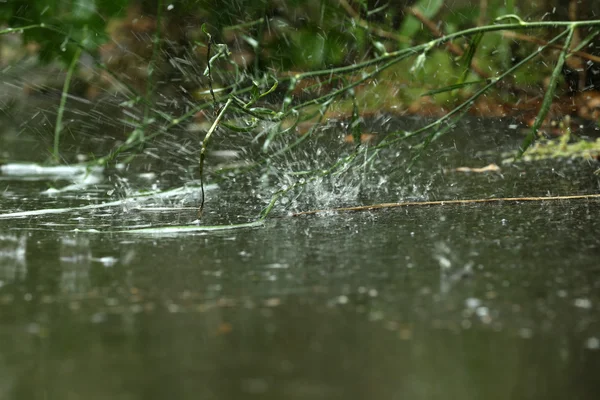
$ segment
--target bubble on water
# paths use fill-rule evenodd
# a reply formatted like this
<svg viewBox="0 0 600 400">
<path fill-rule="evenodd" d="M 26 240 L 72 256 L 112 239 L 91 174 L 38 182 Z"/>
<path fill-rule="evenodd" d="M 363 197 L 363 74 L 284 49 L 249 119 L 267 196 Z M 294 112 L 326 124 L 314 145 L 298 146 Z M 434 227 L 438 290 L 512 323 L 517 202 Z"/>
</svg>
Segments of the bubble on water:
<svg viewBox="0 0 600 400">
<path fill-rule="evenodd" d="M 289 268 L 289 264 L 285 263 L 271 263 L 273 264 L 268 264 L 264 267 L 271 269 L 285 269 Z"/>
<path fill-rule="evenodd" d="M 115 265 L 118 261 L 118 259 L 114 257 L 109 256 L 105 256 L 107 257 L 93 258 L 90 260 L 95 261 L 100 263 L 105 267 L 111 267 Z"/>
</svg>

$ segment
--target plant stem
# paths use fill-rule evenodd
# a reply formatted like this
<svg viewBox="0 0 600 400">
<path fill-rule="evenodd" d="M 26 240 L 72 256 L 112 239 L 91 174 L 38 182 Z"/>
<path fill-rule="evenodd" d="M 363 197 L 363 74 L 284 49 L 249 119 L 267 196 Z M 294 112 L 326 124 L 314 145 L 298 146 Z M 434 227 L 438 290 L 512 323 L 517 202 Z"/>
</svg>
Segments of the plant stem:
<svg viewBox="0 0 600 400">
<path fill-rule="evenodd" d="M 63 127 L 63 123 L 62 123 L 68 95 L 69 89 L 73 74 L 77 66 L 81 53 L 81 48 L 77 47 L 72 60 L 69 66 L 63 87 L 55 124 L 54 135 L 53 158 L 54 163 L 58 163 L 60 159 L 59 149 L 60 137 Z"/>
<path fill-rule="evenodd" d="M 526 150 L 534 141 L 538 130 L 542 124 L 553 102 L 553 98 L 560 75 L 561 75 L 563 66 L 570 48 L 570 45 L 576 28 L 572 26 L 566 30 L 568 34 L 554 69 L 545 95 L 540 109 L 532 127 L 529 133 L 521 145 L 517 154 L 517 158 L 521 157 Z"/>
<path fill-rule="evenodd" d="M 204 187 L 203 176 L 205 156 L 206 151 L 211 137 L 214 132 L 227 109 L 233 102 L 233 98 L 229 98 L 217 116 L 202 142 L 202 145 L 200 153 L 199 170 L 201 189 L 201 198 L 200 205 L 198 211 L 198 217 L 201 218 L 202 216 L 205 200 Z"/>
<path fill-rule="evenodd" d="M 144 130 L 149 123 L 150 119 L 150 114 L 151 98 L 154 88 L 153 79 L 154 71 L 156 67 L 156 61 L 157 55 L 160 49 L 160 42 L 161 32 L 162 16 L 163 0 L 158 0 L 156 22 L 156 29 L 153 36 L 153 46 L 151 58 L 148 65 L 148 73 L 146 87 L 144 110 L 144 115 L 142 127 L 139 131 L 139 141 L 144 141 Z"/>
</svg>

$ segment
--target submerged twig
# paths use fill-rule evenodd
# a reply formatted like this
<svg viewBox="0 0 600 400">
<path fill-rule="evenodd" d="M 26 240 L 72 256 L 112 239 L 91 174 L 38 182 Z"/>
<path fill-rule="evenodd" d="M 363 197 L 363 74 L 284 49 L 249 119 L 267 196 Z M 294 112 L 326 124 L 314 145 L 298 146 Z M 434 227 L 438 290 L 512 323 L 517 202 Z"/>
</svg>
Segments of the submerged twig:
<svg viewBox="0 0 600 400">
<path fill-rule="evenodd" d="M 523 197 L 501 198 L 468 199 L 458 200 L 422 201 L 415 201 L 392 203 L 384 203 L 362 206 L 345 207 L 304 211 L 291 214 L 292 217 L 307 215 L 312 215 L 329 212 L 355 212 L 414 206 L 433 206 L 456 205 L 464 205 L 482 203 L 521 202 L 536 202 L 547 201 L 591 199 L 600 198 L 600 194 L 589 194 L 587 195 L 555 196 L 541 197 Z"/>
</svg>

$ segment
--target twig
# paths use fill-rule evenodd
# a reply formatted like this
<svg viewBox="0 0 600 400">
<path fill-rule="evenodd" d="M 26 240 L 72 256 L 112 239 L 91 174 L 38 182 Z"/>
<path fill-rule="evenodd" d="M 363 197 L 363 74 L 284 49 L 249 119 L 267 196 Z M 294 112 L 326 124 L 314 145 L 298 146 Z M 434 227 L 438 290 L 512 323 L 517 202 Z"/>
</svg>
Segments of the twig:
<svg viewBox="0 0 600 400">
<path fill-rule="evenodd" d="M 500 198 L 475 199 L 453 200 L 429 201 L 414 201 L 394 203 L 385 203 L 363 206 L 344 207 L 328 209 L 314 210 L 299 212 L 291 214 L 292 217 L 307 215 L 313 215 L 328 212 L 356 212 L 405 207 L 414 206 L 433 206 L 456 205 L 464 205 L 481 203 L 522 202 L 536 202 L 547 201 L 570 200 L 593 199 L 600 198 L 600 194 L 590 194 L 588 195 L 554 196 L 544 197 L 522 197 Z"/>
<path fill-rule="evenodd" d="M 410 43 L 411 39 L 385 30 L 377 27 L 372 26 L 369 22 L 361 18 L 358 12 L 345 0 L 339 0 L 339 3 L 349 16 L 353 18 L 357 25 L 363 28 L 380 37 L 397 41 L 403 43 Z"/>
<path fill-rule="evenodd" d="M 546 45 L 547 41 L 542 39 L 523 34 L 518 33 L 510 31 L 506 31 L 502 33 L 504 37 L 524 41 L 541 45 Z M 586 60 L 592 61 L 596 63 L 600 63 L 600 56 L 596 56 L 586 52 L 578 51 L 568 53 Z M 558 44 L 554 44 L 549 47 L 556 49 L 562 50 L 563 46 Z"/>
<path fill-rule="evenodd" d="M 206 135 L 202 143 L 200 154 L 199 170 L 201 189 L 201 200 L 200 205 L 198 211 L 198 217 L 201 218 L 202 216 L 205 200 L 204 188 L 203 175 L 205 155 L 208 144 L 211 137 L 213 133 L 217 128 L 219 123 L 228 107 L 232 104 L 234 98 L 229 98 L 225 104 L 220 111 L 212 125 Z"/>
<path fill-rule="evenodd" d="M 444 33 L 438 29 L 435 23 L 423 15 L 419 10 L 414 7 L 411 7 L 407 10 L 434 34 L 433 35 L 439 38 L 444 38 Z M 450 52 L 458 56 L 462 56 L 464 52 L 461 48 L 452 42 L 449 41 L 445 44 Z M 474 60 L 471 64 L 471 69 L 479 76 L 485 79 L 487 79 L 491 76 L 481 69 Z"/>
<path fill-rule="evenodd" d="M 203 24 L 202 29 L 208 38 L 207 49 L 207 60 L 206 58 L 208 75 L 209 88 L 212 99 L 216 108 L 216 98 L 214 93 L 213 86 L 211 66 L 211 50 L 213 43 L 212 35 L 207 31 L 205 24 Z"/>
</svg>

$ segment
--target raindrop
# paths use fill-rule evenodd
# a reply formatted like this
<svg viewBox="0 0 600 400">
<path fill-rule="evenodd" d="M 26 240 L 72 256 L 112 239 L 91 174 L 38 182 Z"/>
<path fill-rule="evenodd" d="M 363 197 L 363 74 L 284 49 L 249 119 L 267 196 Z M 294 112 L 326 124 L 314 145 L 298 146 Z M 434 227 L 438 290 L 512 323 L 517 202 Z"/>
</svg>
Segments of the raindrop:
<svg viewBox="0 0 600 400">
<path fill-rule="evenodd" d="M 533 336 L 533 332 L 531 329 L 527 328 L 521 328 L 519 331 L 519 335 L 521 338 L 528 339 L 532 337 Z"/>
<path fill-rule="evenodd" d="M 481 301 L 477 298 L 469 298 L 465 300 L 465 304 L 467 308 L 471 309 L 475 309 L 479 307 L 481 303 Z"/>
<path fill-rule="evenodd" d="M 592 306 L 591 300 L 583 298 L 577 298 L 579 299 L 575 299 L 574 304 L 576 307 L 584 309 L 590 309 Z"/>
<path fill-rule="evenodd" d="M 596 350 L 600 349 L 600 339 L 596 337 L 591 337 L 587 339 L 585 344 L 586 348 L 592 350 Z"/>
<path fill-rule="evenodd" d="M 486 307 L 485 307 L 481 306 L 483 307 L 478 307 L 476 310 L 476 314 L 481 318 L 483 318 L 489 315 L 489 309 Z"/>
<path fill-rule="evenodd" d="M 37 323 L 31 323 L 27 325 L 26 329 L 27 333 L 34 335 L 36 335 L 40 334 L 41 330 L 41 328 L 39 324 Z"/>
</svg>

